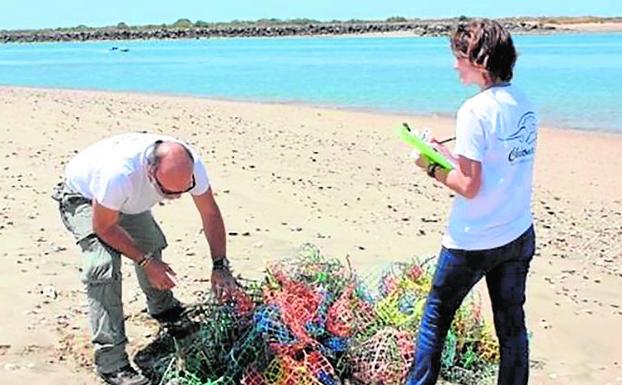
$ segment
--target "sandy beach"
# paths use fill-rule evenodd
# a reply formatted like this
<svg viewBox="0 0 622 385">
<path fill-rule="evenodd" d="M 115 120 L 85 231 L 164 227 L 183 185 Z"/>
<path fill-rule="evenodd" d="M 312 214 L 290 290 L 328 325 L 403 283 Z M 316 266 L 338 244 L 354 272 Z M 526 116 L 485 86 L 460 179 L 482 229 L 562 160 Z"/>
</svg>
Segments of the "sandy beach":
<svg viewBox="0 0 622 385">
<path fill-rule="evenodd" d="M 236 272 L 248 278 L 260 278 L 266 261 L 291 255 L 304 242 L 316 243 L 325 254 L 342 258 L 349 255 L 355 268 L 364 272 L 378 271 L 389 262 L 437 253 L 451 202 L 451 193 L 419 171 L 393 131 L 404 120 L 417 127 L 430 127 L 438 137 L 452 135 L 453 121 L 449 118 L 396 115 L 290 105 L 248 103 L 181 97 L 84 91 L 13 88 L 1 87 L 0 92 L 0 259 L 0 302 L 4 310 L 0 316 L 0 368 L 3 384 L 94 384 L 97 380 L 91 369 L 85 299 L 79 279 L 80 255 L 61 223 L 49 190 L 60 180 L 65 161 L 87 145 L 112 134 L 133 131 L 157 132 L 179 137 L 197 148 L 205 161 L 227 227 L 229 255 Z M 622 184 L 618 170 L 622 169 L 622 135 L 544 128 L 540 130 L 533 208 L 535 213 L 538 250 L 531 267 L 526 308 L 531 336 L 532 384 L 622 384 L 622 241 Z M 193 302 L 198 292 L 209 289 L 208 249 L 200 230 L 200 220 L 189 196 L 153 209 L 170 243 L 164 257 L 178 273 L 177 295 L 182 301 Z M 128 263 L 124 264 L 124 296 L 130 355 L 146 342 L 158 329 L 145 313 L 145 301 Z"/>
<path fill-rule="evenodd" d="M 566 29 L 574 31 L 583 32 L 622 32 L 622 22 L 587 22 L 585 23 L 568 23 L 556 25 L 562 29 Z"/>
</svg>

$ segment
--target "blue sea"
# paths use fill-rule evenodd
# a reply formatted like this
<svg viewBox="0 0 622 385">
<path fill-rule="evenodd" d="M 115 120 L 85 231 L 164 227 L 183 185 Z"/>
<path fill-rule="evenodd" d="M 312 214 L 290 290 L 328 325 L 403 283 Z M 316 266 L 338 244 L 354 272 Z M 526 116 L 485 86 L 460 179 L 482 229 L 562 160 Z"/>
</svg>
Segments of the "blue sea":
<svg viewBox="0 0 622 385">
<path fill-rule="evenodd" d="M 90 89 L 190 95 L 229 99 L 310 104 L 326 106 L 419 114 L 433 113 L 452 116 L 465 98 L 477 92 L 476 88 L 460 85 L 446 38 L 418 37 L 408 38 L 318 37 L 312 38 L 173 40 L 155 41 L 78 42 L 0 45 L 0 85 Z M 514 37 L 519 54 L 514 81 L 530 95 L 538 108 L 542 124 L 557 127 L 622 132 L 622 34 L 589 34 L 518 35 Z"/>
</svg>

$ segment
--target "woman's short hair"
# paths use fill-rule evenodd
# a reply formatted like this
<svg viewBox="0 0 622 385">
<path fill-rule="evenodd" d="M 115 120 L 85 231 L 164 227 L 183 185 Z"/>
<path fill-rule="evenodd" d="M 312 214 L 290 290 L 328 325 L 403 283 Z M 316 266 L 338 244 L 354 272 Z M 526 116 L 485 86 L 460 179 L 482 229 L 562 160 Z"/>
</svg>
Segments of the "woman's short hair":
<svg viewBox="0 0 622 385">
<path fill-rule="evenodd" d="M 517 55 L 510 33 L 507 31 L 496 21 L 488 19 L 471 20 L 466 24 L 458 24 L 450 39 L 451 48 L 454 54 L 458 58 L 467 59 L 472 64 L 488 71 L 492 81 L 498 80 L 505 81 L 511 80 L 513 75 L 513 68 L 516 61 Z"/>
</svg>

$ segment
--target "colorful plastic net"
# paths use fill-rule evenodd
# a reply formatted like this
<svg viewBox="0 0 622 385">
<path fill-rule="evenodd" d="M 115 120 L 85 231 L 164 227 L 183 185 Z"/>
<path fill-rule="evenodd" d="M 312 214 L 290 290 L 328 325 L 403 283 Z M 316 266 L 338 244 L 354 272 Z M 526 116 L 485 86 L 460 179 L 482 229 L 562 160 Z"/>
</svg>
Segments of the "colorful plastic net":
<svg viewBox="0 0 622 385">
<path fill-rule="evenodd" d="M 393 264 L 381 272 L 376 282 L 361 278 L 347 265 L 336 259 L 323 256 L 314 245 L 305 244 L 295 256 L 269 264 L 263 282 L 244 281 L 241 290 L 224 304 L 217 303 L 209 292 L 203 293 L 198 304 L 189 307 L 187 318 L 198 325 L 198 331 L 184 338 L 174 338 L 164 333 L 135 356 L 135 362 L 157 385 L 202 385 L 231 384 L 256 385 L 337 385 L 345 383 L 374 384 L 403 384 L 413 360 L 416 334 L 431 283 L 433 265 L 430 261 Z M 441 375 L 446 379 L 461 384 L 490 384 L 498 361 L 498 347 L 491 328 L 482 319 L 479 300 L 471 295 L 457 313 L 450 329 L 442 355 Z"/>
</svg>

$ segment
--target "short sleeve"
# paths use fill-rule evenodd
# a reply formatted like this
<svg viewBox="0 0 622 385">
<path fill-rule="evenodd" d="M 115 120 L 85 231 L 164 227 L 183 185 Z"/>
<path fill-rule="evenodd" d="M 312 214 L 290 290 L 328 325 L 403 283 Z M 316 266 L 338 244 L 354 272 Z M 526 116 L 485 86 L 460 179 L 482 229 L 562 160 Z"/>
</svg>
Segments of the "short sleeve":
<svg viewBox="0 0 622 385">
<path fill-rule="evenodd" d="M 191 195 L 197 196 L 205 193 L 209 189 L 210 185 L 208 176 L 206 168 L 203 161 L 197 154 L 193 152 L 194 160 L 194 176 L 196 184 L 194 188 L 190 191 Z"/>
<path fill-rule="evenodd" d="M 481 162 L 483 160 L 486 147 L 485 134 L 482 120 L 467 106 L 463 106 L 458 112 L 456 126 L 456 145 L 454 149 L 454 154 L 463 156 L 469 159 Z"/>
<path fill-rule="evenodd" d="M 123 173 L 102 173 L 93 179 L 91 187 L 93 198 L 101 205 L 111 210 L 120 211 L 123 206 L 129 198 L 129 190 L 130 182 L 127 176 Z"/>
</svg>

